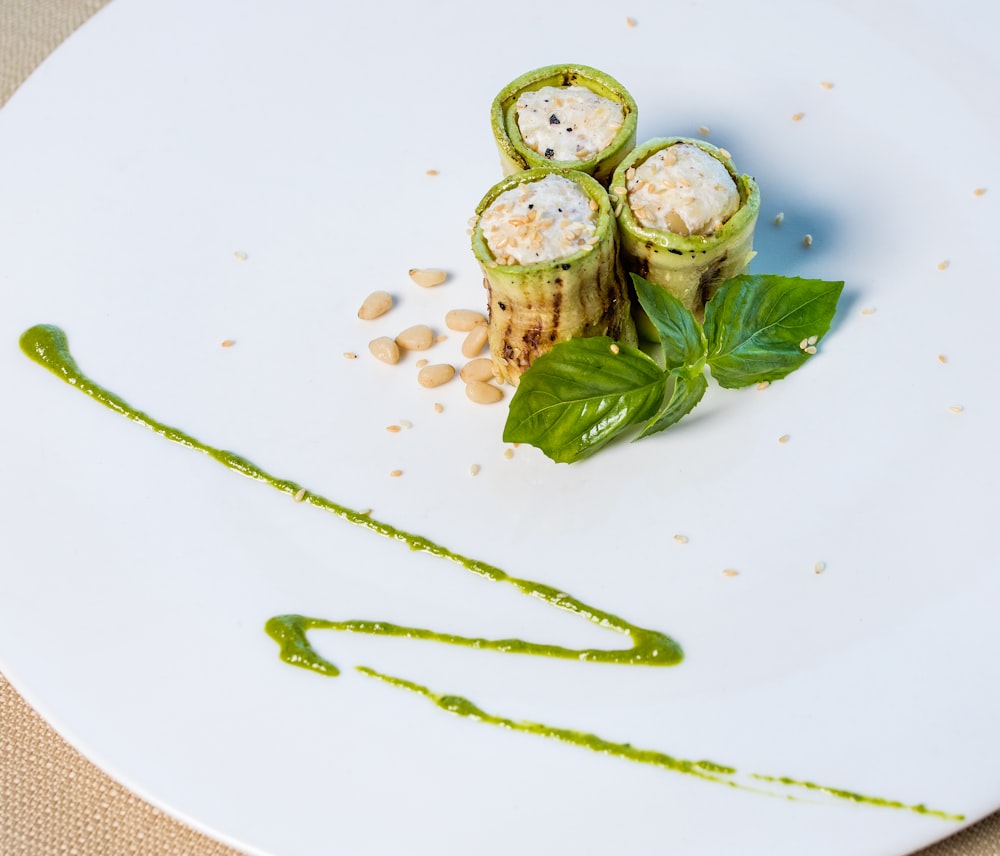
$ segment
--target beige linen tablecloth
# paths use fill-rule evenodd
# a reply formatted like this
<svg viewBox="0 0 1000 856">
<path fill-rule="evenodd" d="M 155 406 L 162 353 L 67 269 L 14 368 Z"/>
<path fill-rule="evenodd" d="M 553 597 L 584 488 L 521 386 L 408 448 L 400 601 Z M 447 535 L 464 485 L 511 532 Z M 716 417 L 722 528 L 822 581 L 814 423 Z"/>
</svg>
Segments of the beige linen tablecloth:
<svg viewBox="0 0 1000 856">
<path fill-rule="evenodd" d="M 227 856 L 238 852 L 189 828 L 152 807 L 100 771 L 67 744 L 31 708 L 0 675 L 0 856 L 39 856 L 51 854 L 174 854 L 188 856 Z M 0 0 L 0 108 L 45 57 L 109 0 Z M 941 843 L 920 852 L 920 856 L 1000 856 L 1000 812 Z"/>
</svg>

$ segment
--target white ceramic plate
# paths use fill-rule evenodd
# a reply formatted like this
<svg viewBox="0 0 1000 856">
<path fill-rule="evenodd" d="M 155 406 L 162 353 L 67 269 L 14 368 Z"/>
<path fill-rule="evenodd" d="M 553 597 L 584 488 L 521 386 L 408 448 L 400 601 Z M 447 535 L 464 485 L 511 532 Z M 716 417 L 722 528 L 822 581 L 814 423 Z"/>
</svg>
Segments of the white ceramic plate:
<svg viewBox="0 0 1000 856">
<path fill-rule="evenodd" d="M 993 389 L 998 120 L 993 106 L 1000 67 L 983 34 L 997 28 L 997 12 L 968 1 L 940 20 L 936 4 L 667 3 L 639 0 L 623 11 L 585 0 L 563 15 L 556 4 L 262 4 L 114 1 L 39 70 L 0 114 L 0 322 L 4 384 L 0 668 L 71 742 L 130 787 L 198 827 L 258 854 L 576 852 L 834 854 L 902 853 L 957 831 L 959 822 L 778 787 L 750 774 L 782 776 L 977 818 L 1000 806 L 995 526 L 997 398 Z M 639 137 L 709 132 L 762 187 L 755 270 L 846 280 L 841 310 L 817 360 L 765 392 L 712 390 L 691 419 L 652 440 L 617 446 L 580 465 L 555 465 L 527 446 L 507 458 L 500 435 L 506 407 L 473 407 L 457 381 L 431 392 L 416 386 L 413 355 L 391 368 L 368 357 L 367 341 L 423 320 L 441 331 L 447 309 L 484 305 L 465 220 L 500 172 L 487 121 L 492 96 L 521 71 L 564 60 L 596 65 L 623 81 L 640 104 Z M 495 654 L 428 643 L 315 632 L 314 643 L 344 671 L 332 680 L 284 665 L 262 626 L 275 613 L 376 619 L 460 634 L 523 638 L 578 647 L 620 645 L 619 637 L 240 477 L 101 408 L 22 357 L 17 337 L 38 321 L 62 325 L 82 369 L 138 407 L 324 496 L 680 639 L 687 659 L 674 669 L 627 668 Z M 360 664 L 471 699 L 487 711 L 737 768 L 741 790 L 446 714 L 423 698 L 358 674 Z M 375 323 L 356 320 L 360 299 L 377 287 L 397 295 L 397 308 Z M 414 265 L 449 269 L 447 285 L 420 290 L 406 276 Z M 430 352 L 434 361 L 460 361 L 456 334 Z"/>
</svg>

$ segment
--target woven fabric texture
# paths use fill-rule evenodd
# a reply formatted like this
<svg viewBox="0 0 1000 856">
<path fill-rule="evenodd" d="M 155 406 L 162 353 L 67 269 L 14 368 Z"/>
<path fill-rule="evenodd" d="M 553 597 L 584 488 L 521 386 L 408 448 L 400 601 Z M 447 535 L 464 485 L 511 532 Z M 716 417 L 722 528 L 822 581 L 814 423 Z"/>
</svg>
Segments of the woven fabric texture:
<svg viewBox="0 0 1000 856">
<path fill-rule="evenodd" d="M 4 856 L 93 856 L 97 854 L 151 854 L 167 856 L 238 856 L 238 852 L 203 835 L 157 810 L 103 773 L 62 740 L 13 689 L 8 682 L 0 676 L 0 853 Z"/>
</svg>

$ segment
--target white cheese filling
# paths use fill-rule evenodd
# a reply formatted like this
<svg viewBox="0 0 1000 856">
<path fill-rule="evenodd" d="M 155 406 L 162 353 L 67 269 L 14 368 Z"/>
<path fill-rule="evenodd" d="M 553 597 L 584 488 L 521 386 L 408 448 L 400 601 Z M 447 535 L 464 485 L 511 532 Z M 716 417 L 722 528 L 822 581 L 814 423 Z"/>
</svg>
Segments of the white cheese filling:
<svg viewBox="0 0 1000 856">
<path fill-rule="evenodd" d="M 598 205 L 574 182 L 560 175 L 548 175 L 539 180 L 522 183 L 500 194 L 482 214 L 479 223 L 489 249 L 501 264 L 530 264 L 558 260 L 572 255 L 597 242 L 596 230 Z"/>
<path fill-rule="evenodd" d="M 708 236 L 718 230 L 739 208 L 739 193 L 734 180 L 721 162 L 697 146 L 679 142 L 652 155 L 639 166 L 627 181 L 628 201 L 636 220 L 644 227 L 667 231 L 683 236 L 696 235 Z"/>
<path fill-rule="evenodd" d="M 518 127 L 526 145 L 549 160 L 564 161 L 577 161 L 589 159 L 607 147 L 614 139 L 624 122 L 624 109 L 620 103 L 603 97 L 585 87 L 576 85 L 565 87 L 547 87 L 521 93 L 516 106 L 516 119 Z"/>
</svg>

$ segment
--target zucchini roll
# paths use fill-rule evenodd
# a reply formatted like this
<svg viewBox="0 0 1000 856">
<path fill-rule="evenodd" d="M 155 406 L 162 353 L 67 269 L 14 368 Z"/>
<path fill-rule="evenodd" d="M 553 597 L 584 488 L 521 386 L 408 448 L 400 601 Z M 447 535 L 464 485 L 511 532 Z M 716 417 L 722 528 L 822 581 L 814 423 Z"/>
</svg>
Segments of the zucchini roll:
<svg viewBox="0 0 1000 856">
<path fill-rule="evenodd" d="M 653 139 L 633 151 L 615 170 L 611 187 L 622 244 L 623 267 L 666 289 L 699 316 L 719 285 L 743 271 L 753 256 L 753 235 L 760 203 L 759 190 L 752 177 L 738 173 L 728 152 L 704 141 L 677 137 Z M 637 305 L 637 322 L 645 336 L 648 320 Z"/>
<path fill-rule="evenodd" d="M 606 187 L 615 167 L 636 144 L 637 107 L 633 98 L 623 86 L 607 74 L 584 65 L 553 65 L 528 72 L 508 84 L 495 98 L 491 110 L 492 129 L 500 154 L 504 175 L 510 175 L 527 168 L 549 165 L 578 170 L 593 176 Z"/>
<path fill-rule="evenodd" d="M 594 179 L 577 171 L 541 166 L 508 177 L 492 187 L 477 207 L 472 234 L 472 249 L 483 271 L 488 298 L 489 344 L 495 373 L 500 380 L 515 384 L 534 359 L 557 343 L 574 337 L 607 335 L 628 345 L 637 342 L 629 298 L 619 258 L 619 244 L 615 219 L 607 193 Z"/>
</svg>

